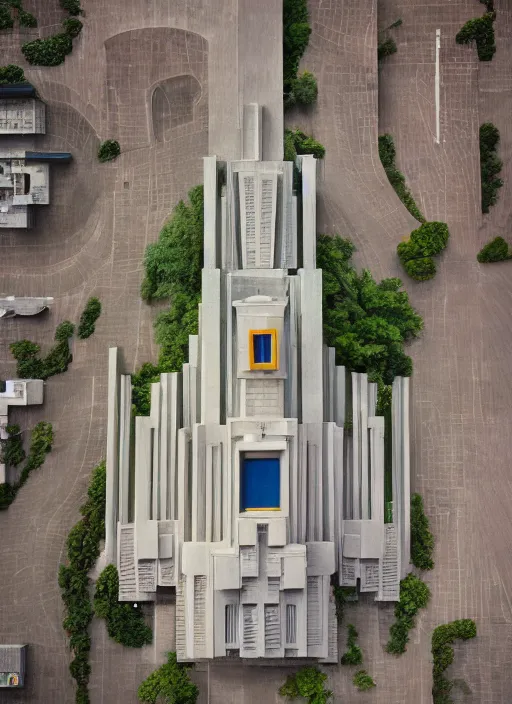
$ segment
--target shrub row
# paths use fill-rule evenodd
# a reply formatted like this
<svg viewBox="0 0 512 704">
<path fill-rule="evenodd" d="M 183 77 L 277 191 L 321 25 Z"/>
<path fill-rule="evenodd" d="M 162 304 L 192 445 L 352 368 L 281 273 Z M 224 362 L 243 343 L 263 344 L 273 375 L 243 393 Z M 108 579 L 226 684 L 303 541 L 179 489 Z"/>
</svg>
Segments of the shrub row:
<svg viewBox="0 0 512 704">
<path fill-rule="evenodd" d="M 23 68 L 12 64 L 8 65 L 0 68 L 0 84 L 13 84 L 26 82 Z"/>
<path fill-rule="evenodd" d="M 13 484 L 8 483 L 0 484 L 0 510 L 6 509 L 14 500 L 18 491 L 26 482 L 30 473 L 34 470 L 40 468 L 44 462 L 46 455 L 51 451 L 53 440 L 53 429 L 51 423 L 40 421 L 34 428 L 32 432 L 29 452 L 19 477 L 18 481 Z M 17 457 L 21 457 L 22 448 L 17 447 Z M 10 427 L 19 431 L 18 426 L 7 426 Z"/>
<path fill-rule="evenodd" d="M 10 425 L 7 425 L 5 429 L 8 435 L 8 438 L 0 441 L 0 462 L 10 467 L 16 467 L 24 460 L 26 455 L 23 446 L 21 433 L 19 425 L 14 424 Z"/>
<path fill-rule="evenodd" d="M 316 102 L 318 94 L 318 86 L 316 77 L 310 71 L 304 71 L 291 81 L 290 91 L 285 96 L 285 106 L 290 107 L 296 104 L 305 105 L 303 106 L 311 105 Z"/>
<path fill-rule="evenodd" d="M 466 640 L 475 637 L 477 633 L 476 626 L 473 620 L 469 619 L 460 619 L 447 624 L 441 625 L 434 629 L 432 637 L 433 672 L 433 704 L 449 704 L 453 701 L 450 695 L 453 683 L 444 676 L 444 672 L 454 659 L 454 651 L 451 646 L 456 639 Z"/>
<path fill-rule="evenodd" d="M 317 242 L 317 266 L 323 270 L 323 330 L 325 343 L 336 349 L 336 364 L 346 366 L 348 370 L 369 373 L 373 381 L 391 384 L 395 376 L 410 376 L 412 372 L 412 360 L 404 352 L 405 343 L 419 334 L 423 327 L 423 321 L 410 305 L 407 293 L 402 290 L 402 282 L 397 278 L 384 279 L 378 284 L 367 269 L 358 274 L 350 261 L 355 248 L 351 242 L 338 236 L 319 235 Z"/>
<path fill-rule="evenodd" d="M 41 379 L 46 380 L 52 376 L 66 371 L 72 358 L 69 346 L 69 338 L 73 334 L 69 325 L 74 326 L 66 320 L 64 324 L 58 325 L 55 335 L 57 343 L 48 353 L 45 357 L 39 357 L 40 345 L 25 339 L 10 345 L 10 350 L 17 363 L 17 377 L 23 379 Z"/>
<path fill-rule="evenodd" d="M 88 300 L 80 318 L 77 330 L 77 334 L 80 339 L 85 339 L 91 336 L 95 330 L 95 324 L 101 313 L 101 301 L 96 297 L 90 297 Z"/>
<path fill-rule="evenodd" d="M 397 252 L 400 260 L 409 276 L 418 281 L 424 281 L 434 277 L 436 272 L 436 265 L 432 257 L 444 250 L 447 245 L 449 237 L 449 230 L 445 223 L 433 221 L 423 224 L 412 232 L 408 240 L 400 243 L 397 247 Z"/>
<path fill-rule="evenodd" d="M 284 0 L 283 5 L 283 85 L 285 95 L 291 91 L 293 82 L 297 75 L 300 60 L 307 47 L 311 30 L 309 23 L 309 16 L 307 4 L 307 0 Z"/>
<path fill-rule="evenodd" d="M 325 688 L 325 683 L 327 679 L 327 675 L 315 667 L 304 667 L 294 675 L 290 675 L 279 690 L 279 694 L 283 697 L 287 697 L 292 700 L 301 697 L 305 699 L 309 704 L 326 704 L 333 698 L 333 693 Z"/>
<path fill-rule="evenodd" d="M 501 237 L 496 237 L 484 246 L 477 255 L 478 262 L 483 263 L 489 263 L 507 260 L 512 258 L 508 243 Z"/>
<path fill-rule="evenodd" d="M 121 152 L 119 143 L 117 140 L 109 139 L 101 143 L 98 150 L 98 157 L 99 161 L 103 163 L 113 160 L 119 156 Z"/>
<path fill-rule="evenodd" d="M 494 32 L 494 22 L 496 15 L 495 11 L 487 11 L 483 16 L 468 20 L 459 31 L 456 36 L 456 42 L 460 44 L 466 44 L 475 41 L 476 43 L 478 57 L 480 61 L 491 61 L 496 51 L 495 37 Z"/>
<path fill-rule="evenodd" d="M 201 272 L 203 264 L 203 245 L 204 199 L 202 186 L 197 186 L 189 192 L 189 204 L 180 201 L 162 230 L 158 241 L 147 246 L 144 259 L 145 276 L 141 286 L 141 297 L 147 302 L 172 298 L 171 308 L 157 316 L 155 323 L 155 341 L 161 346 L 158 365 L 147 363 L 132 377 L 133 392 L 132 397 L 134 412 L 138 415 L 148 415 L 150 402 L 150 384 L 158 379 L 161 372 L 179 371 L 187 357 L 189 335 L 198 334 L 198 309 L 201 292 Z"/>
<path fill-rule="evenodd" d="M 417 206 L 411 193 L 407 187 L 404 176 L 398 169 L 395 162 L 396 158 L 396 150 L 393 138 L 390 134 L 383 134 L 378 137 L 378 142 L 379 156 L 387 176 L 390 182 L 401 201 L 412 215 L 419 221 L 423 223 L 427 222 Z"/>
<path fill-rule="evenodd" d="M 325 147 L 315 139 L 307 135 L 299 129 L 291 130 L 286 128 L 284 140 L 284 160 L 295 161 L 297 155 L 312 154 L 318 159 L 322 159 L 325 155 Z"/>
<path fill-rule="evenodd" d="M 341 659 L 341 664 L 348 665 L 358 665 L 362 663 L 363 659 L 363 653 L 361 648 L 357 644 L 358 633 L 356 629 L 352 624 L 348 624 L 347 649 Z"/>
<path fill-rule="evenodd" d="M 376 684 L 371 676 L 367 672 L 366 670 L 361 670 L 356 672 L 353 678 L 353 684 L 361 691 L 367 691 L 371 689 L 376 686 Z"/>
<path fill-rule="evenodd" d="M 143 704 L 155 704 L 160 701 L 172 704 L 195 704 L 199 695 L 198 687 L 190 679 L 189 674 L 190 666 L 177 662 L 176 652 L 167 653 L 168 661 L 145 679 L 138 688 L 138 699 Z"/>
<path fill-rule="evenodd" d="M 419 610 L 426 607 L 430 598 L 430 588 L 419 578 L 410 572 L 400 583 L 400 598 L 395 607 L 395 616 L 396 620 L 390 628 L 390 638 L 386 646 L 386 650 L 390 653 L 399 654 L 406 652 L 406 646 L 409 640 L 409 631 L 415 627 L 415 617 Z"/>
<path fill-rule="evenodd" d="M 434 537 L 430 530 L 429 520 L 424 511 L 423 498 L 416 493 L 411 496 L 411 511 L 410 518 L 411 540 L 411 560 L 413 565 L 419 569 L 424 570 L 431 570 L 434 566 L 433 556 L 434 546 Z"/>
<path fill-rule="evenodd" d="M 485 123 L 480 126 L 479 135 L 480 160 L 481 178 L 481 200 L 483 213 L 489 213 L 489 207 L 497 202 L 498 192 L 504 183 L 498 176 L 501 170 L 503 164 L 497 155 L 497 149 L 500 139 L 499 130 L 491 123 Z"/>
<path fill-rule="evenodd" d="M 118 598 L 119 590 L 119 579 L 116 565 L 110 564 L 103 570 L 96 583 L 96 588 L 94 598 L 94 612 L 97 617 L 105 619 L 109 637 L 116 642 L 129 647 L 141 647 L 152 642 L 152 632 L 150 627 L 145 624 L 143 615 L 140 609 L 127 602 L 119 602 Z"/>
<path fill-rule="evenodd" d="M 353 600 L 357 593 L 356 587 L 342 587 L 337 584 L 338 578 L 337 572 L 332 577 L 333 586 L 332 586 L 336 609 L 336 616 L 338 624 L 341 624 L 343 620 L 345 603 L 350 600 Z"/>
<path fill-rule="evenodd" d="M 90 639 L 88 628 L 93 616 L 93 611 L 90 599 L 88 572 L 94 565 L 100 553 L 100 542 L 105 536 L 106 467 L 103 461 L 93 471 L 88 490 L 88 497 L 81 509 L 82 518 L 70 531 L 67 541 L 67 565 L 60 565 L 58 579 L 66 614 L 62 625 L 70 638 L 70 647 L 74 656 L 70 666 L 70 671 L 77 684 L 75 704 L 89 704 L 88 683 L 91 669 L 89 663 Z"/>
<path fill-rule="evenodd" d="M 73 45 L 73 39 L 79 35 L 83 27 L 82 22 L 75 17 L 82 13 L 83 15 L 79 0 L 60 0 L 61 7 L 67 11 L 71 17 L 65 19 L 62 24 L 64 31 L 45 38 L 40 38 L 23 44 L 21 48 L 26 59 L 31 65 L 48 66 L 57 66 L 64 62 L 66 56 L 71 53 Z M 25 21 L 25 26 L 36 26 L 37 22 L 30 14 L 22 12 L 20 16 L 20 24 Z"/>
</svg>

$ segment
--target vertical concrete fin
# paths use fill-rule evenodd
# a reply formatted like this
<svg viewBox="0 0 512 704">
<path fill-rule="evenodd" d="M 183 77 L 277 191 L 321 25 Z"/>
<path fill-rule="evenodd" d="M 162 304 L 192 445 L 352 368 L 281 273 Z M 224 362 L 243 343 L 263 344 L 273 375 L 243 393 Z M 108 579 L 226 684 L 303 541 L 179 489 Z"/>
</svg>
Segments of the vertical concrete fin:
<svg viewBox="0 0 512 704">
<path fill-rule="evenodd" d="M 118 348 L 109 348 L 108 377 L 108 410 L 106 464 L 106 514 L 105 537 L 105 550 L 107 561 L 112 562 L 116 561 L 117 549 L 116 542 L 118 514 L 119 478 L 119 414 L 120 392 L 120 357 Z"/>
<path fill-rule="evenodd" d="M 209 156 L 203 158 L 204 196 L 204 267 L 208 269 L 215 269 L 218 265 L 218 256 L 217 247 L 218 243 L 217 232 L 217 160 L 216 156 Z"/>
<path fill-rule="evenodd" d="M 302 229 L 303 241 L 302 245 L 303 259 L 303 269 L 316 269 L 316 161 L 313 155 L 304 155 L 299 157 L 301 161 L 302 181 Z"/>
<path fill-rule="evenodd" d="M 201 335 L 201 420 L 202 424 L 220 424 L 220 377 L 221 355 L 221 341 L 220 337 L 221 325 L 220 312 L 221 302 L 220 269 L 208 270 L 204 269 L 202 273 L 202 320 L 203 324 Z"/>
</svg>

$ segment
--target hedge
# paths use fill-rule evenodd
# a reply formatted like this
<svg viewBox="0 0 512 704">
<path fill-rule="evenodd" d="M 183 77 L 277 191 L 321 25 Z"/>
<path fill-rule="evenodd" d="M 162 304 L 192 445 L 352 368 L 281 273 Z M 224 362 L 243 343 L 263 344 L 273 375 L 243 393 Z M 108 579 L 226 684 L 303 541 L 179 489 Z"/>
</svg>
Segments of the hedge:
<svg viewBox="0 0 512 704">
<path fill-rule="evenodd" d="M 189 204 L 180 201 L 162 230 L 158 241 L 147 246 L 144 259 L 145 276 L 141 286 L 141 297 L 148 302 L 172 298 L 172 304 L 168 311 L 160 313 L 155 320 L 155 339 L 160 348 L 158 365 L 146 363 L 132 377 L 133 390 L 132 399 L 134 412 L 139 415 L 148 415 L 150 403 L 150 383 L 158 380 L 161 372 L 179 371 L 187 357 L 189 336 L 198 333 L 198 309 L 201 292 L 201 274 L 203 263 L 203 245 L 204 197 L 202 185 L 189 190 Z"/>
<path fill-rule="evenodd" d="M 497 155 L 497 149 L 500 139 L 499 130 L 491 123 L 485 123 L 480 126 L 479 133 L 480 162 L 481 176 L 481 191 L 482 213 L 488 213 L 490 206 L 496 204 L 499 190 L 503 185 L 503 181 L 498 176 L 501 170 L 503 164 Z"/>
<path fill-rule="evenodd" d="M 6 6 L 0 4 L 0 30 L 13 28 L 14 24 L 10 11 Z"/>
<path fill-rule="evenodd" d="M 502 261 L 512 258 L 512 256 L 509 252 L 509 244 L 501 237 L 496 237 L 484 246 L 477 255 L 478 262 L 483 263 L 488 263 Z"/>
<path fill-rule="evenodd" d="M 45 357 L 39 358 L 40 346 L 28 340 L 23 340 L 10 344 L 10 350 L 17 363 L 17 377 L 23 379 L 41 379 L 46 380 L 52 376 L 66 371 L 72 358 L 69 346 L 69 339 L 64 335 L 68 334 L 73 326 L 68 320 L 56 328 L 55 336 L 57 343 L 48 353 Z"/>
<path fill-rule="evenodd" d="M 285 95 L 291 91 L 293 82 L 296 77 L 300 61 L 307 47 L 311 30 L 309 23 L 309 16 L 307 4 L 307 0 L 284 0 L 283 5 L 283 88 Z"/>
<path fill-rule="evenodd" d="M 100 541 L 105 537 L 106 465 L 103 461 L 93 471 L 88 490 L 88 498 L 80 510 L 82 518 L 70 531 L 67 541 L 67 565 L 60 565 L 58 579 L 66 614 L 62 625 L 70 638 L 70 647 L 74 656 L 69 668 L 72 676 L 77 684 L 75 704 L 89 704 L 88 683 L 91 669 L 89 664 L 90 638 L 88 630 L 93 614 L 89 591 L 89 583 L 88 572 L 94 565 L 100 553 Z"/>
<path fill-rule="evenodd" d="M 195 704 L 199 695 L 199 688 L 190 680 L 189 673 L 190 666 L 177 662 L 176 652 L 167 653 L 168 661 L 145 679 L 138 688 L 138 699 L 144 704 L 155 704 L 159 702 L 166 704 Z"/>
<path fill-rule="evenodd" d="M 80 339 L 86 339 L 94 333 L 95 329 L 95 324 L 101 313 L 101 301 L 96 297 L 90 297 L 88 300 L 80 318 L 77 330 L 77 334 Z"/>
<path fill-rule="evenodd" d="M 434 546 L 434 537 L 430 530 L 429 520 L 424 511 L 423 499 L 420 494 L 416 493 L 411 496 L 410 528 L 411 530 L 411 560 L 413 565 L 419 569 L 426 570 L 431 570 L 434 566 L 433 556 Z"/>
<path fill-rule="evenodd" d="M 396 153 L 393 137 L 389 134 L 383 134 L 378 137 L 378 144 L 379 156 L 389 181 L 401 201 L 412 215 L 419 221 L 423 223 L 427 222 L 417 206 L 411 193 L 406 185 L 404 176 L 395 165 Z"/>
<path fill-rule="evenodd" d="M 325 688 L 325 683 L 328 676 L 316 667 L 304 667 L 294 675 L 290 675 L 279 690 L 279 695 L 293 700 L 301 697 L 311 704 L 326 704 L 333 698 L 333 693 Z"/>
<path fill-rule="evenodd" d="M 11 425 L 7 425 L 5 429 L 8 435 L 8 438 L 0 441 L 0 446 L 1 450 L 0 455 L 0 462 L 10 467 L 16 467 L 25 459 L 26 455 L 23 446 L 20 428 L 19 425 L 13 424 Z"/>
<path fill-rule="evenodd" d="M 83 26 L 82 22 L 78 18 L 74 17 L 69 17 L 63 21 L 63 27 L 66 33 L 73 38 L 79 35 L 82 30 Z"/>
<path fill-rule="evenodd" d="M 356 587 L 343 587 L 333 583 L 333 595 L 335 600 L 336 616 L 338 624 L 342 623 L 344 615 L 344 607 L 346 602 L 353 596 L 357 594 L 357 590 Z M 332 578 L 333 581 L 338 579 L 337 572 Z"/>
<path fill-rule="evenodd" d="M 119 156 L 121 152 L 119 143 L 117 140 L 109 139 L 100 144 L 98 151 L 98 157 L 99 161 L 103 163 L 113 160 Z"/>
<path fill-rule="evenodd" d="M 54 338 L 56 342 L 57 341 L 61 342 L 70 338 L 74 335 L 75 329 L 74 324 L 67 320 L 61 323 L 57 326 Z"/>
<path fill-rule="evenodd" d="M 323 270 L 322 280 L 323 332 L 326 345 L 334 347 L 336 352 L 336 364 L 346 366 L 348 370 L 371 374 L 373 381 L 391 384 L 395 376 L 410 376 L 412 372 L 412 360 L 404 352 L 404 345 L 419 334 L 423 327 L 423 321 L 410 305 L 407 293 L 402 290 L 402 282 L 397 278 L 384 279 L 378 284 L 367 269 L 357 273 L 350 260 L 355 248 L 351 242 L 336 236 L 319 235 L 317 242 L 317 266 Z"/>
<path fill-rule="evenodd" d="M 298 129 L 290 130 L 285 130 L 284 145 L 284 160 L 294 161 L 297 155 L 313 154 L 318 159 L 322 159 L 325 155 L 325 147 L 316 140 Z"/>
<path fill-rule="evenodd" d="M 0 68 L 0 84 L 13 84 L 26 82 L 23 68 L 12 64 L 8 65 Z"/>
<path fill-rule="evenodd" d="M 396 43 L 393 38 L 389 37 L 381 40 L 378 44 L 378 61 L 382 60 L 386 57 L 392 55 L 397 52 L 397 47 Z"/>
<path fill-rule="evenodd" d="M 116 642 L 128 647 L 141 647 L 152 642 L 152 632 L 150 627 L 145 624 L 142 612 L 132 604 L 127 602 L 119 602 L 118 598 L 119 592 L 119 579 L 116 565 L 110 564 L 103 570 L 96 583 L 96 589 L 94 597 L 94 613 L 100 618 L 105 619 L 109 637 Z"/>
<path fill-rule="evenodd" d="M 449 239 L 449 231 L 446 224 L 436 221 L 423 223 L 417 230 L 412 231 L 408 240 L 397 245 L 397 253 L 401 262 L 409 275 L 414 279 L 420 281 L 432 278 L 436 272 L 435 262 L 431 258 L 445 249 Z"/>
<path fill-rule="evenodd" d="M 361 671 L 356 672 L 353 678 L 353 684 L 361 691 L 366 691 L 371 689 L 376 686 L 376 684 L 371 676 L 364 670 L 359 670 Z"/>
<path fill-rule="evenodd" d="M 473 638 L 477 635 L 476 625 L 472 619 L 460 619 L 447 624 L 441 625 L 434 629 L 432 637 L 433 672 L 433 704 L 449 704 L 453 701 L 450 695 L 453 686 L 453 682 L 447 679 L 444 675 L 445 670 L 451 665 L 454 659 L 454 651 L 451 646 L 456 639 L 460 639 L 465 640 Z"/>
<path fill-rule="evenodd" d="M 310 71 L 304 71 L 303 73 L 298 75 L 291 83 L 291 89 L 286 98 L 287 107 L 297 103 L 305 106 L 310 105 L 316 102 L 318 94 L 318 86 L 316 78 Z"/>
<path fill-rule="evenodd" d="M 26 482 L 29 476 L 32 471 L 41 467 L 44 462 L 46 455 L 51 451 L 53 440 L 53 429 L 51 424 L 47 422 L 42 421 L 37 423 L 32 432 L 29 452 L 19 477 L 18 481 L 13 484 L 8 483 L 0 484 L 0 510 L 6 509 L 14 500 L 19 490 Z M 19 426 L 7 426 L 16 429 Z M 20 452 L 19 447 L 16 452 Z"/>
<path fill-rule="evenodd" d="M 394 654 L 400 654 L 406 652 L 406 646 L 409 640 L 409 631 L 415 627 L 415 617 L 420 609 L 426 607 L 431 595 L 429 587 L 418 577 L 410 572 L 400 583 L 400 598 L 395 607 L 395 616 L 396 620 L 390 628 L 390 638 L 386 646 L 387 652 Z"/>
<path fill-rule="evenodd" d="M 64 62 L 66 55 L 70 54 L 72 50 L 72 39 L 68 33 L 60 33 L 43 39 L 37 39 L 23 44 L 21 48 L 22 52 L 29 63 L 33 65 L 48 66 L 56 66 Z"/>
<path fill-rule="evenodd" d="M 18 18 L 20 26 L 28 28 L 34 28 L 38 26 L 36 17 L 30 13 L 20 9 L 18 12 Z"/>
<path fill-rule="evenodd" d="M 350 665 L 358 665 L 362 663 L 363 659 L 363 653 L 361 648 L 357 644 L 358 632 L 352 624 L 348 624 L 347 649 L 341 659 L 341 664 Z"/>
<path fill-rule="evenodd" d="M 497 14 L 493 11 L 488 11 L 481 17 L 474 18 L 467 21 L 459 31 L 456 36 L 456 42 L 460 44 L 468 44 L 475 40 L 476 44 L 478 57 L 480 61 L 491 61 L 496 51 L 494 28 L 493 24 Z"/>
<path fill-rule="evenodd" d="M 60 0 L 60 4 L 63 9 L 67 11 L 71 15 L 76 16 L 84 13 L 83 12 L 79 0 Z"/>
</svg>

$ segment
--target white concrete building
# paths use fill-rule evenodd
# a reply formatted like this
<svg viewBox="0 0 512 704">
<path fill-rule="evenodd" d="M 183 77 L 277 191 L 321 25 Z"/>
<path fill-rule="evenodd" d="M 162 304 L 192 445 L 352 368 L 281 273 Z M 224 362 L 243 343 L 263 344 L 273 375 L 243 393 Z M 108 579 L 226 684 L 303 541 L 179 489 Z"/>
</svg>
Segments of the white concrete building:
<svg viewBox="0 0 512 704">
<path fill-rule="evenodd" d="M 45 127 L 46 107 L 44 103 L 36 98 L 28 97 L 21 98 L 6 98 L 0 99 L 0 135 L 15 135 L 38 134 L 45 134 Z"/>
<path fill-rule="evenodd" d="M 118 563 L 121 601 L 157 601 L 160 590 L 176 589 L 176 642 L 178 657 L 184 661 L 238 655 L 244 658 L 304 657 L 337 661 L 337 631 L 330 577 L 337 572 L 340 583 L 374 593 L 376 600 L 395 600 L 409 561 L 408 480 L 408 379 L 396 379 L 393 396 L 393 522 L 384 523 L 384 418 L 376 416 L 377 389 L 364 374 L 347 374 L 344 367 L 335 367 L 334 350 L 322 347 L 322 271 L 316 268 L 316 160 L 311 156 L 298 157 L 301 187 L 295 193 L 292 162 L 261 161 L 261 109 L 255 104 L 244 108 L 243 160 L 223 163 L 211 156 L 204 159 L 204 262 L 199 335 L 190 337 L 189 360 L 180 373 L 164 374 L 152 387 L 150 416 L 131 419 L 131 378 L 123 372 L 118 349 L 110 350 L 106 544 L 106 560 Z M 344 432 L 349 419 L 353 430 Z"/>
</svg>

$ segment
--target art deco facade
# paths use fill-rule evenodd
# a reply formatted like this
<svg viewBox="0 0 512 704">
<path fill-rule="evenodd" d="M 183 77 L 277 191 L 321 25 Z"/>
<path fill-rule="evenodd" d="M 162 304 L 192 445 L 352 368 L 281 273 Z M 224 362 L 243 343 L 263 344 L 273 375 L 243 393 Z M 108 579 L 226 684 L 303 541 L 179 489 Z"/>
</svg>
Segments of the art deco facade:
<svg viewBox="0 0 512 704">
<path fill-rule="evenodd" d="M 189 358 L 181 373 L 165 374 L 151 388 L 151 416 L 131 418 L 131 377 L 123 373 L 119 350 L 110 350 L 106 557 L 119 567 L 121 601 L 156 601 L 160 592 L 176 589 L 176 640 L 178 657 L 183 660 L 216 658 L 235 653 L 244 658 L 304 657 L 336 661 L 337 633 L 330 579 L 336 572 L 341 585 L 358 585 L 362 592 L 374 592 L 376 600 L 397 600 L 400 580 L 409 564 L 409 516 L 408 379 L 395 379 L 393 393 L 392 502 L 385 517 L 384 418 L 376 416 L 377 389 L 364 374 L 350 374 L 335 365 L 334 351 L 322 345 L 322 271 L 316 268 L 316 160 L 311 156 L 298 157 L 298 177 L 291 162 L 261 160 L 261 110 L 256 104 L 244 108 L 243 159 L 222 164 L 213 156 L 204 159 L 205 214 L 200 335 L 190 337 Z"/>
</svg>

